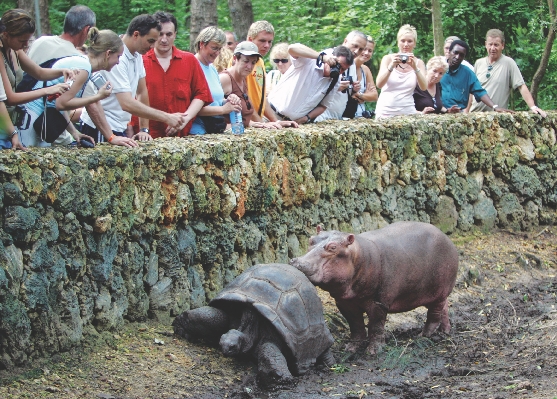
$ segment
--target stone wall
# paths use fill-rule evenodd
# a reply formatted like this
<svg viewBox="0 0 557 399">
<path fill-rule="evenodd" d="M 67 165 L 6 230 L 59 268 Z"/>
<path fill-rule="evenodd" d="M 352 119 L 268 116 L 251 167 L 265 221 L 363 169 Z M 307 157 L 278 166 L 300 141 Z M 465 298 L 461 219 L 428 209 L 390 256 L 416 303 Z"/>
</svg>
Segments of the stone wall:
<svg viewBox="0 0 557 399">
<path fill-rule="evenodd" d="M 316 225 L 358 232 L 399 220 L 417 220 L 434 223 L 448 233 L 494 228 L 529 229 L 537 225 L 554 223 L 557 217 L 556 112 L 544 120 L 530 114 L 503 115 L 490 113 L 473 115 L 400 118 L 381 123 L 369 120 L 323 123 L 295 130 L 253 131 L 243 136 L 216 135 L 184 139 L 161 139 L 132 150 L 103 144 L 92 150 L 72 149 L 33 149 L 27 152 L 0 151 L 0 225 L 0 369 L 46 354 L 66 350 L 98 334 L 119 329 L 127 321 L 141 321 L 153 316 L 166 321 L 186 309 L 203 305 L 240 272 L 254 263 L 283 262 L 304 252 Z"/>
</svg>

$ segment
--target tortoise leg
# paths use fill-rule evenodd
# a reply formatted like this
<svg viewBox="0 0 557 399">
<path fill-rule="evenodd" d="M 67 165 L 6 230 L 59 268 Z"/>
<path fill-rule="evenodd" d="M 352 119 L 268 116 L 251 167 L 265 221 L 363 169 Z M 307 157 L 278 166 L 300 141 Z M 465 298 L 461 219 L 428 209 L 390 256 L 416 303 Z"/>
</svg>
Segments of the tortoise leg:
<svg viewBox="0 0 557 399">
<path fill-rule="evenodd" d="M 288 368 L 287 362 L 279 347 L 274 342 L 265 342 L 260 344 L 258 352 L 258 377 L 261 384 L 265 386 L 278 385 L 290 385 L 293 381 L 293 377 Z"/>
<path fill-rule="evenodd" d="M 218 340 L 222 334 L 227 331 L 230 321 L 229 317 L 225 311 L 209 306 L 205 306 L 184 312 L 175 318 L 172 324 L 174 328 L 174 334 L 180 336 L 189 340 L 199 338 L 206 338 L 210 340 Z"/>
</svg>

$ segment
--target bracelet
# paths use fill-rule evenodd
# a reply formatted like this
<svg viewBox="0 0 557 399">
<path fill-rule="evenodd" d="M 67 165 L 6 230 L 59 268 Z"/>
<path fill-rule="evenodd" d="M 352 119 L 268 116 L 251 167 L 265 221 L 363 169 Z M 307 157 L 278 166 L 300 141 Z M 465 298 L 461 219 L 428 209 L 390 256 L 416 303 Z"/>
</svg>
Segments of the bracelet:
<svg viewBox="0 0 557 399">
<path fill-rule="evenodd" d="M 416 73 L 416 74 L 420 72 L 420 69 L 418 68 L 413 71 Z"/>
<path fill-rule="evenodd" d="M 107 141 L 110 142 L 114 139 L 115 135 L 114 132 L 108 139 Z"/>
<path fill-rule="evenodd" d="M 15 135 L 19 134 L 19 132 L 17 128 L 14 128 L 14 131 L 13 131 L 10 136 L 12 139 Z"/>
<path fill-rule="evenodd" d="M 138 131 L 140 132 L 147 133 L 147 135 L 150 131 L 150 129 L 148 128 L 142 128 Z"/>
<path fill-rule="evenodd" d="M 497 107 L 500 107 L 497 105 L 493 105 L 492 109 L 495 111 Z"/>
<path fill-rule="evenodd" d="M 529 108 L 533 111 L 534 111 L 538 109 L 540 109 L 535 105 Z"/>
<path fill-rule="evenodd" d="M 389 72 L 393 72 L 394 68 L 391 68 L 387 67 L 387 68 Z"/>
</svg>

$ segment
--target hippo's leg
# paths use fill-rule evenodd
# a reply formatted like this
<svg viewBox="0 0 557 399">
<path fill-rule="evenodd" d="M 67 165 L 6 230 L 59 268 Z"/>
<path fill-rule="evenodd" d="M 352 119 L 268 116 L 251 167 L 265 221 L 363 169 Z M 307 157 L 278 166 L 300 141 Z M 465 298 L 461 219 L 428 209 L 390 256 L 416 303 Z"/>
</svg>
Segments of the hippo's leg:
<svg viewBox="0 0 557 399">
<path fill-rule="evenodd" d="M 288 368 L 287 362 L 278 345 L 273 342 L 263 342 L 258 349 L 258 378 L 260 383 L 265 386 L 280 385 L 287 385 L 293 383 L 293 377 Z"/>
<path fill-rule="evenodd" d="M 373 303 L 369 305 L 367 310 L 368 320 L 368 335 L 369 343 L 367 348 L 367 352 L 372 355 L 376 354 L 378 348 L 385 342 L 384 331 L 384 327 L 386 322 L 387 316 L 387 310 L 378 304 Z"/>
<path fill-rule="evenodd" d="M 362 309 L 358 307 L 353 303 L 337 300 L 336 303 L 338 308 L 349 324 L 350 332 L 350 342 L 345 346 L 345 351 L 350 352 L 356 352 L 364 342 L 368 341 Z"/>
<path fill-rule="evenodd" d="M 316 363 L 321 363 L 323 364 L 327 367 L 332 367 L 336 362 L 336 361 L 334 357 L 330 348 L 318 357 Z"/>
<path fill-rule="evenodd" d="M 448 300 L 446 297 L 445 300 L 429 305 L 428 309 L 426 322 L 422 331 L 422 335 L 426 337 L 431 336 L 438 327 L 441 332 L 449 334 L 451 327 L 448 314 Z"/>
</svg>

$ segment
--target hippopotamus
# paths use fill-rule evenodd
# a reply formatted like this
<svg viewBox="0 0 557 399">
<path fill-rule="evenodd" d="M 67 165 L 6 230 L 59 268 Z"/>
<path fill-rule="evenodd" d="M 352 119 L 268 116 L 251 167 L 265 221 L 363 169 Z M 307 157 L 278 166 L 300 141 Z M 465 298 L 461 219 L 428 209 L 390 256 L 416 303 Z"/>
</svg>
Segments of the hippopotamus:
<svg viewBox="0 0 557 399">
<path fill-rule="evenodd" d="M 380 344 L 384 343 L 384 330 L 387 314 L 404 312 L 423 306 L 428 309 L 427 319 L 421 335 L 428 337 L 438 328 L 440 332 L 449 333 L 451 327 L 448 314 L 448 297 L 455 284 L 458 265 L 458 252 L 451 240 L 436 227 L 427 223 L 407 221 L 390 224 L 384 228 L 355 235 L 334 230 L 326 231 L 317 226 L 317 235 L 310 238 L 308 251 L 305 255 L 291 260 L 290 264 L 302 271 L 313 284 L 329 292 L 336 302 L 338 308 L 349 324 L 351 336 L 345 350 L 354 353 L 365 341 L 369 353 L 374 355 Z M 363 316 L 366 312 L 368 317 L 367 335 Z"/>
</svg>

